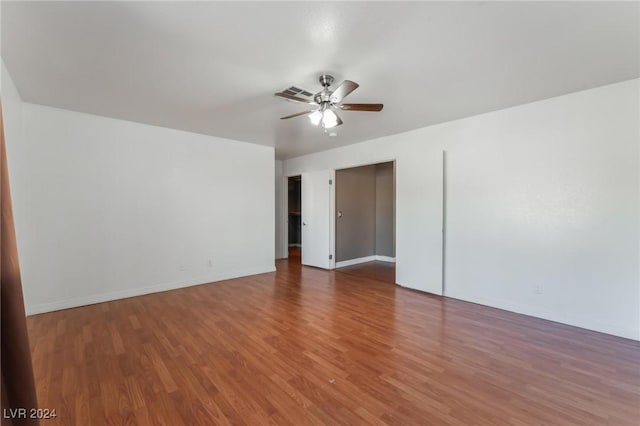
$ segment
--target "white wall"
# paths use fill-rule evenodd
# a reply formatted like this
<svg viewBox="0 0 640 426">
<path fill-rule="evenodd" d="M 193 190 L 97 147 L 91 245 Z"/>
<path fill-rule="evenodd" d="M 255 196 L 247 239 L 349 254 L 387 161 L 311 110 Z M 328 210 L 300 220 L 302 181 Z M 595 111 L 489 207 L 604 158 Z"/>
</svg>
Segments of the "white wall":
<svg viewBox="0 0 640 426">
<path fill-rule="evenodd" d="M 30 314 L 274 270 L 274 148 L 23 103 L 24 139 L 19 145 L 13 138 L 6 139 L 10 148 L 9 162 L 19 249 L 27 310 Z"/>
<path fill-rule="evenodd" d="M 285 161 L 284 175 L 316 170 L 341 168 L 396 159 L 397 217 L 397 282 L 405 286 L 437 293 L 442 276 L 442 151 L 447 150 L 446 284 L 444 293 L 448 296 L 626 337 L 640 339 L 640 175 L 640 133 L 639 83 L 636 79 L 413 131 Z"/>
<path fill-rule="evenodd" d="M 2 99 L 3 115 L 5 136 L 7 141 L 12 140 L 16 146 L 22 142 L 22 123 L 23 119 L 22 108 L 23 103 L 21 98 L 3 61 L 0 60 L 1 67 L 0 82 L 0 88 Z M 11 146 L 7 145 L 7 154 L 9 157 Z"/>
<path fill-rule="evenodd" d="M 396 282 L 406 287 L 441 294 L 442 290 L 442 238 L 441 228 L 442 220 L 442 154 L 440 146 L 424 144 L 421 137 L 411 132 L 300 157 L 284 161 L 284 175 L 289 176 L 313 170 L 339 169 L 396 160 Z"/>
<path fill-rule="evenodd" d="M 275 160 L 275 253 L 276 259 L 284 258 L 288 257 L 288 253 L 284 249 L 287 245 L 285 242 L 285 232 L 282 218 L 286 218 L 287 212 L 285 205 L 287 198 L 287 194 L 285 190 L 285 185 L 286 179 L 283 174 L 283 162 L 280 160 Z"/>
</svg>

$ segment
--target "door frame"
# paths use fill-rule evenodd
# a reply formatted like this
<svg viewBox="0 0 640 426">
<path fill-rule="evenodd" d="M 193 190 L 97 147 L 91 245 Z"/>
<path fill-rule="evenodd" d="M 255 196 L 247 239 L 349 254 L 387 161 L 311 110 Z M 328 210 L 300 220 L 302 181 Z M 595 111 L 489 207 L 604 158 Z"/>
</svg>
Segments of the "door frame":
<svg viewBox="0 0 640 426">
<path fill-rule="evenodd" d="M 389 159 L 384 159 L 372 162 L 357 163 L 357 164 L 334 169 L 334 184 L 332 190 L 332 204 L 333 208 L 331 221 L 332 243 L 333 258 L 332 269 L 335 269 L 336 257 L 336 234 L 337 230 L 336 225 L 337 218 L 336 205 L 336 192 L 337 182 L 335 178 L 337 171 L 342 170 L 379 164 L 390 162 L 393 163 L 393 205 L 394 219 L 393 218 L 394 249 L 395 257 L 397 265 L 397 242 L 396 238 L 397 220 L 397 181 L 396 177 L 397 169 L 397 162 L 396 157 Z M 397 269 L 394 273 L 394 284 L 397 284 Z"/>
<path fill-rule="evenodd" d="M 281 220 L 285 221 L 282 225 L 283 247 L 284 252 L 282 258 L 287 259 L 289 258 L 289 216 L 288 212 L 289 200 L 288 183 L 290 178 L 299 176 L 302 180 L 302 173 L 295 173 L 288 175 L 283 175 L 282 181 L 282 194 L 284 194 L 281 201 L 282 205 L 282 210 L 283 214 Z"/>
<path fill-rule="evenodd" d="M 398 163 L 396 156 L 390 158 L 351 164 L 347 166 L 335 167 L 324 169 L 331 171 L 333 183 L 330 188 L 330 204 L 331 208 L 330 215 L 330 247 L 332 258 L 330 261 L 330 270 L 334 270 L 336 261 L 335 257 L 336 249 L 336 214 L 335 210 L 336 202 L 336 186 L 335 171 L 340 170 L 389 162 L 393 162 L 394 178 L 394 236 L 397 229 L 397 179 L 396 179 Z M 282 189 L 282 193 L 287 195 L 282 197 L 282 209 L 284 222 L 282 225 L 284 248 L 283 258 L 288 258 L 288 179 L 291 177 L 302 176 L 303 172 L 301 171 L 296 173 L 284 173 L 281 180 Z M 396 253 L 396 263 L 397 261 L 397 243 L 394 239 L 394 250 Z M 302 241 L 302 250 L 304 250 L 304 241 Z"/>
<path fill-rule="evenodd" d="M 329 264 L 330 265 L 329 270 L 335 269 L 335 169 L 324 169 L 329 171 L 331 175 L 332 183 L 330 186 L 330 207 L 329 218 L 330 246 L 329 246 L 331 258 Z M 288 228 L 289 223 L 288 212 L 288 178 L 300 176 L 301 180 L 304 179 L 302 171 L 300 173 L 284 174 L 282 180 L 283 191 L 282 193 L 287 195 L 282 197 L 282 207 L 284 222 L 282 227 L 284 247 L 285 252 L 283 258 L 288 259 L 288 235 L 289 237 Z M 304 250 L 304 240 L 301 238 L 301 250 Z M 302 183 L 301 185 L 301 193 L 302 191 Z"/>
</svg>

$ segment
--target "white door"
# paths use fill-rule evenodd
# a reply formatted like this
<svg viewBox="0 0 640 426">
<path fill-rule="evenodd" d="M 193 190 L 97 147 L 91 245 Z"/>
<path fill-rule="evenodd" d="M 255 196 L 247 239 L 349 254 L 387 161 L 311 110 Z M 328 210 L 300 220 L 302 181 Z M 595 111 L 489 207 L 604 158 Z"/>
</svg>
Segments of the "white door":
<svg viewBox="0 0 640 426">
<path fill-rule="evenodd" d="M 331 224 L 333 204 L 332 199 L 332 193 L 334 174 L 334 170 L 324 170 L 302 174 L 301 194 L 302 202 L 302 256 L 301 263 L 304 265 L 317 267 L 325 269 L 331 269 L 333 253 L 332 246 L 332 233 Z"/>
</svg>

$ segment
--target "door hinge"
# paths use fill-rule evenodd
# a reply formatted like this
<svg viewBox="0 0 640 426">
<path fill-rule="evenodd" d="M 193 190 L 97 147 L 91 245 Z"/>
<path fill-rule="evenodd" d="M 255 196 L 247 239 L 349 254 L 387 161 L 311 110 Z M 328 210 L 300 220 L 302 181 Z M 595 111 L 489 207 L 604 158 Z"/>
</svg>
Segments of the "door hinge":
<svg viewBox="0 0 640 426">
<path fill-rule="evenodd" d="M 331 178 L 329 181 L 329 185 L 332 185 L 333 182 Z"/>
<path fill-rule="evenodd" d="M 333 257 L 333 256 L 331 253 L 329 256 L 330 261 L 332 259 Z"/>
</svg>

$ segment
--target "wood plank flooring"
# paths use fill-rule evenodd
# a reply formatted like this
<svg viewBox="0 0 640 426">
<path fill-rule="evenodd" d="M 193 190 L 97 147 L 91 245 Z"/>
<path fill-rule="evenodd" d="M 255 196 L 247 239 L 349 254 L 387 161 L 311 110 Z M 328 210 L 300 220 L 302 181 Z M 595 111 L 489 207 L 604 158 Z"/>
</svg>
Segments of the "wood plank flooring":
<svg viewBox="0 0 640 426">
<path fill-rule="evenodd" d="M 378 261 L 374 261 L 343 267 L 336 269 L 336 272 L 345 273 L 388 283 L 393 284 L 395 283 L 395 263 Z"/>
<path fill-rule="evenodd" d="M 43 425 L 267 425 L 420 424 L 439 425 L 639 425 L 640 413 L 640 343 L 468 303 L 424 294 L 366 278 L 303 267 L 278 260 L 277 272 L 29 317 L 28 321 L 40 407 L 56 409 L 57 419 L 43 421 Z"/>
</svg>

